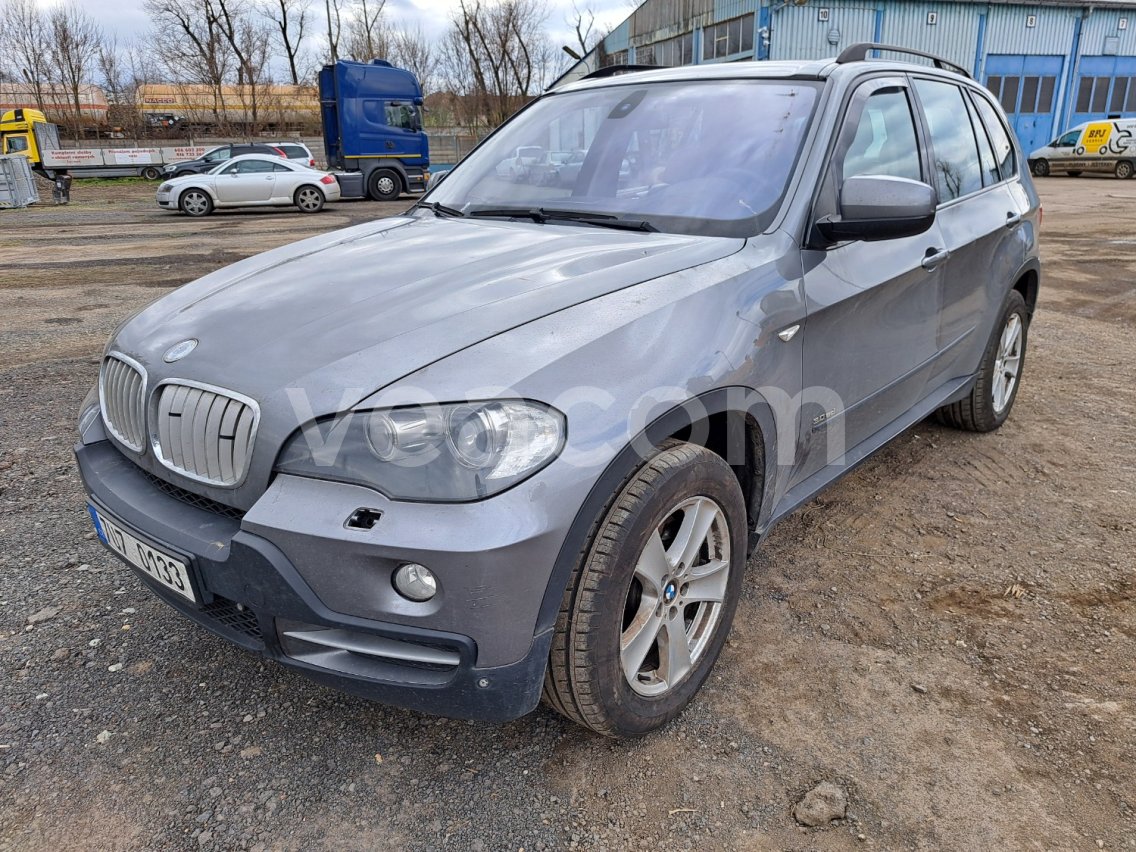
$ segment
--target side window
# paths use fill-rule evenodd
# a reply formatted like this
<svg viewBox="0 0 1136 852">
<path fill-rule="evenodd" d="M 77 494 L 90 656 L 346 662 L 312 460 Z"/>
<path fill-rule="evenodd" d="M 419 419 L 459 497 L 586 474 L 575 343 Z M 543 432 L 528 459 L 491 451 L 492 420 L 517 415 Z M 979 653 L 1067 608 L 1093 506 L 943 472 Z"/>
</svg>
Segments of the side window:
<svg viewBox="0 0 1136 852">
<path fill-rule="evenodd" d="M 205 155 L 203 158 L 206 162 L 219 163 L 230 158 L 232 156 L 230 148 L 226 147 L 227 148 L 220 148 Z"/>
<path fill-rule="evenodd" d="M 277 172 L 291 173 L 293 170 L 286 166 L 282 164 L 272 164 L 272 171 Z"/>
<path fill-rule="evenodd" d="M 914 122 L 906 93 L 898 88 L 875 92 L 866 100 L 851 143 L 845 155 L 842 168 L 842 179 L 860 175 L 883 175 L 922 180 L 920 156 Z"/>
<path fill-rule="evenodd" d="M 1080 131 L 1073 131 L 1063 135 L 1056 143 L 1056 147 L 1071 147 L 1075 146 L 1080 135 Z"/>
<path fill-rule="evenodd" d="M 13 136 L 6 139 L 7 147 L 7 153 L 14 153 L 28 150 L 28 141 L 26 136 Z"/>
<path fill-rule="evenodd" d="M 915 84 L 928 123 L 936 182 L 940 204 L 979 190 L 982 186 L 981 168 L 975 136 L 969 121 L 960 120 L 967 113 L 962 91 L 954 84 L 918 78 Z"/>
<path fill-rule="evenodd" d="M 233 163 L 226 166 L 220 170 L 220 174 L 230 175 L 238 173 L 240 171 L 241 163 Z"/>
<path fill-rule="evenodd" d="M 970 121 L 977 141 L 982 172 L 982 181 L 984 186 L 990 186 L 1000 181 L 1000 171 L 990 141 L 973 105 L 969 97 L 965 98 Z"/>
<path fill-rule="evenodd" d="M 263 160 L 246 160 L 239 163 L 239 171 L 243 173 L 264 173 L 273 171 L 273 164 Z"/>
<path fill-rule="evenodd" d="M 1016 173 L 1014 149 L 1005 125 L 993 107 L 984 97 L 975 96 L 974 100 L 979 114 L 986 129 L 993 148 L 994 154 L 999 167 L 1002 179 L 1008 179 Z M 1074 144 L 1079 131 L 1073 133 L 1073 141 L 1069 144 Z"/>
</svg>

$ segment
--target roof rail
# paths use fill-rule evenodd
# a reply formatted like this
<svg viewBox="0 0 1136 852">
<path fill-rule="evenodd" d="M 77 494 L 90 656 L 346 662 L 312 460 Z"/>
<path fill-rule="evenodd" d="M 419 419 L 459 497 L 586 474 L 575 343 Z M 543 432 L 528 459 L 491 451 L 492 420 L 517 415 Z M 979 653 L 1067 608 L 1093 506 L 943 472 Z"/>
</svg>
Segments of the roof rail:
<svg viewBox="0 0 1136 852">
<path fill-rule="evenodd" d="M 602 67 L 588 74 L 581 78 L 582 80 L 597 79 L 642 71 L 657 70 L 666 66 L 631 64 L 623 64 L 621 65 L 613 65 Z"/>
<path fill-rule="evenodd" d="M 843 64 L 867 60 L 869 51 L 876 50 L 881 50 L 918 56 L 931 60 L 936 68 L 952 70 L 968 78 L 972 77 L 970 73 L 963 67 L 933 54 L 918 50 L 891 45 L 876 43 L 857 43 L 843 50 L 835 60 L 837 64 Z"/>
</svg>

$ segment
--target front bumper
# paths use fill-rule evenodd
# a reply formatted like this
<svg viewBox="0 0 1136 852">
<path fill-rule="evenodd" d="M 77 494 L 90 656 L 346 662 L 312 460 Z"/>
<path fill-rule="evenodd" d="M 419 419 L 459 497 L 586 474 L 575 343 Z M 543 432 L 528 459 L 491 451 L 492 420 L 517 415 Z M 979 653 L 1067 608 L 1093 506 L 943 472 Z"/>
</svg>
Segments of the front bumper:
<svg viewBox="0 0 1136 852">
<path fill-rule="evenodd" d="M 195 606 L 136 571 L 154 593 L 191 620 L 235 644 L 296 669 L 326 685 L 381 702 L 445 716 L 495 721 L 509 720 L 530 712 L 539 701 L 552 633 L 548 628 L 534 635 L 535 621 L 496 622 L 495 629 L 513 633 L 514 643 L 522 639 L 527 650 L 502 665 L 486 665 L 477 641 L 466 633 L 398 623 L 332 610 L 280 548 L 267 538 L 242 527 L 262 528 L 203 500 L 197 500 L 151 477 L 123 456 L 108 440 L 78 445 L 75 450 L 84 485 L 97 509 L 129 527 L 157 549 L 187 557 L 203 603 Z M 343 554 L 327 553 L 323 572 L 334 573 Z M 469 608 L 471 620 L 485 628 L 475 600 Z"/>
</svg>

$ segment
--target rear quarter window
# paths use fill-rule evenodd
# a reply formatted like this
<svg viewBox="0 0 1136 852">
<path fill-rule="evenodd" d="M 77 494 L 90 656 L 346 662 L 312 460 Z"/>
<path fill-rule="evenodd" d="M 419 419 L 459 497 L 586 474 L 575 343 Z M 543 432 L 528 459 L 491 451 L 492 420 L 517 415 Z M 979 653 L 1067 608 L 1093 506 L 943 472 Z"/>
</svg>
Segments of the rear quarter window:
<svg viewBox="0 0 1136 852">
<path fill-rule="evenodd" d="M 1013 147 L 1005 125 L 995 109 L 985 97 L 979 93 L 972 93 L 975 105 L 989 136 L 996 160 L 1003 180 L 1010 178 L 1016 173 L 1016 160 Z"/>
</svg>

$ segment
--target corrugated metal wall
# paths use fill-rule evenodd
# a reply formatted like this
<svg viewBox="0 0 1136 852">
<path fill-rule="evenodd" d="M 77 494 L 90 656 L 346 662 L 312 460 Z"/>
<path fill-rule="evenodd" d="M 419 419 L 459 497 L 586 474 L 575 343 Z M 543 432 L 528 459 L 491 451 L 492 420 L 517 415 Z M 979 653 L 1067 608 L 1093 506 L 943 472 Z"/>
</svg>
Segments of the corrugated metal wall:
<svg viewBox="0 0 1136 852">
<path fill-rule="evenodd" d="M 714 0 L 649 0 L 636 9 L 630 17 L 630 40 L 632 44 L 637 45 L 649 43 L 690 30 L 696 23 L 700 25 L 711 20 L 714 8 Z"/>
<path fill-rule="evenodd" d="M 892 2 L 881 4 L 883 11 L 881 39 L 883 43 L 913 48 L 933 53 L 960 65 L 969 72 L 973 70 L 976 56 L 981 14 L 986 11 L 986 5 L 930 3 L 923 2 L 907 3 Z M 929 25 L 927 17 L 933 13 L 937 22 Z"/>
<path fill-rule="evenodd" d="M 1081 51 L 1083 55 L 1106 55 L 1106 48 L 1114 48 L 1117 55 L 1136 56 L 1136 9 L 1127 11 L 1095 9 L 1083 23 L 1082 34 Z M 1119 29 L 1121 18 L 1127 23 L 1124 30 Z M 1115 44 L 1106 43 L 1108 39 L 1116 39 Z"/>
<path fill-rule="evenodd" d="M 987 14 L 987 28 L 984 49 L 985 53 L 1010 54 L 1068 54 L 1072 47 L 1076 19 L 1080 16 L 1080 10 L 1056 7 L 1036 7 L 1001 5 L 990 5 Z M 1026 26 L 1030 15 L 1036 16 L 1036 25 L 1032 27 Z"/>
<path fill-rule="evenodd" d="M 876 10 L 874 3 L 852 0 L 818 0 L 817 5 L 785 6 L 771 14 L 770 59 L 818 59 L 835 56 L 845 47 L 858 42 L 872 41 L 875 28 Z M 828 12 L 828 21 L 822 20 L 822 9 Z M 830 42 L 830 35 L 837 41 L 835 45 Z"/>
</svg>

